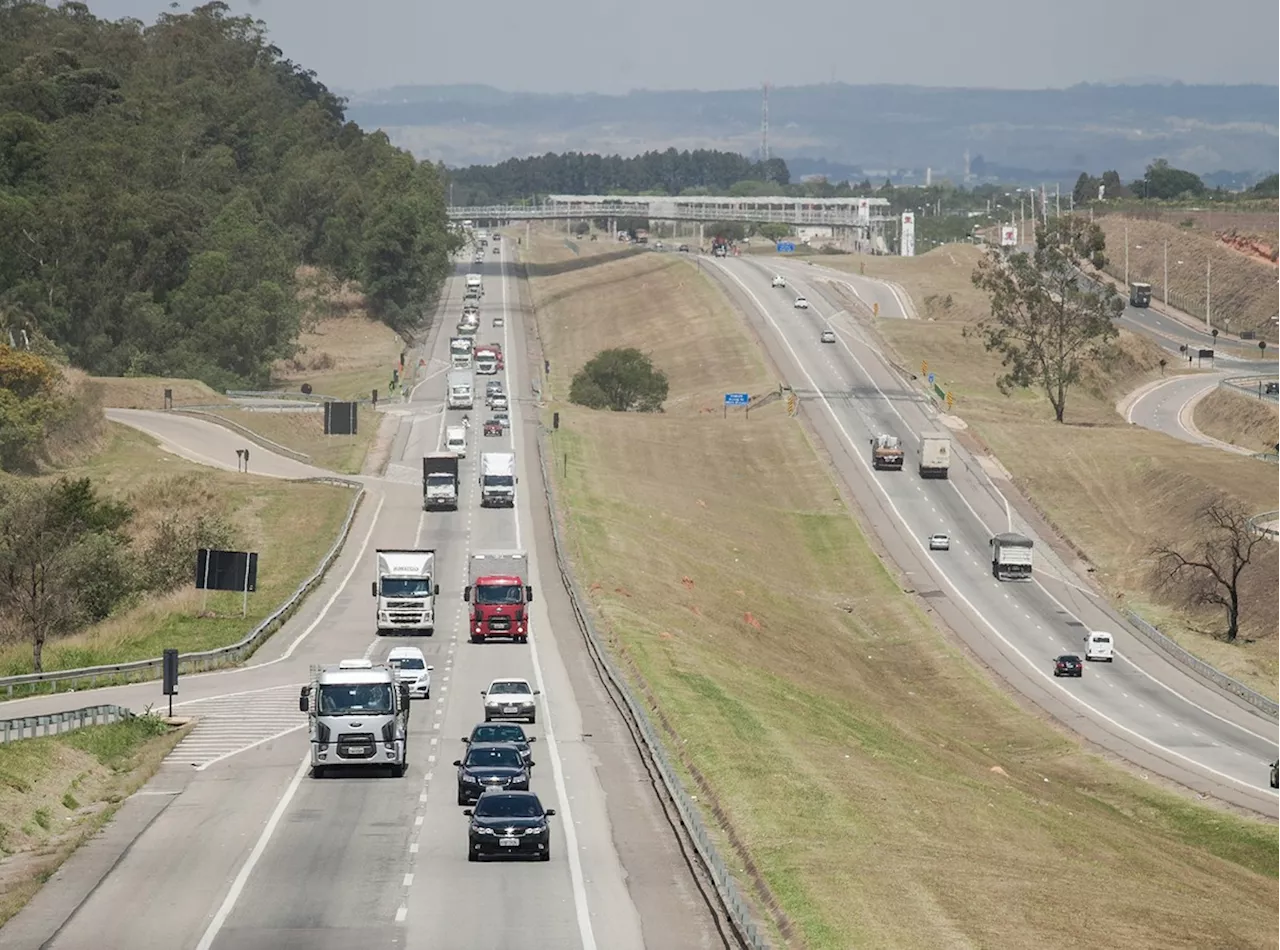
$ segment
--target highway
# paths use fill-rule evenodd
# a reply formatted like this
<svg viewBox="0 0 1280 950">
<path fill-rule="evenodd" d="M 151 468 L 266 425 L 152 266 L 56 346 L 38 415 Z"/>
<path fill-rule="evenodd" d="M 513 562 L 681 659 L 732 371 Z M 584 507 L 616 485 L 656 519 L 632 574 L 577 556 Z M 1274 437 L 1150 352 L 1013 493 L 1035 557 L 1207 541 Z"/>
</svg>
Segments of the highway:
<svg viewBox="0 0 1280 950">
<path fill-rule="evenodd" d="M 1268 786 L 1268 765 L 1276 755 L 1276 725 L 1241 702 L 1184 671 L 1129 630 L 1121 619 L 1062 563 L 998 491 L 983 467 L 954 440 L 951 479 L 923 481 L 913 469 L 919 433 L 948 429 L 926 398 L 897 375 L 850 315 L 841 311 L 827 279 L 848 283 L 864 301 L 877 301 L 882 315 L 907 317 L 899 292 L 871 280 L 790 261 L 705 258 L 704 269 L 721 282 L 754 327 L 780 373 L 801 395 L 803 410 L 874 531 L 928 609 L 935 610 L 976 656 L 1027 698 L 1094 743 L 1149 771 L 1204 793 L 1275 818 L 1278 797 Z M 1009 529 L 1036 539 L 1037 578 L 1030 582 L 998 582 L 990 575 L 988 538 Z M 1089 664 L 1082 680 L 1053 678 L 1051 658 L 1065 652 L 1082 653 L 1085 630 L 1109 630 L 1118 636 L 1115 664 Z M 883 431 L 902 437 L 908 463 L 902 472 L 873 472 L 869 457 L 869 439 Z M 929 553 L 925 539 L 936 530 L 952 534 L 951 551 Z M 837 344 L 820 344 L 819 333 L 829 326 L 837 332 Z M 789 280 L 786 290 L 769 287 L 774 272 Z M 796 294 L 808 296 L 811 310 L 793 309 Z"/>
<path fill-rule="evenodd" d="M 1213 448 L 1245 456 L 1253 456 L 1252 450 L 1221 441 L 1202 432 L 1194 425 L 1194 409 L 1199 400 L 1218 388 L 1224 374 L 1197 374 L 1170 378 L 1152 382 L 1126 397 L 1118 407 L 1127 422 L 1169 435 L 1182 441 Z"/>
<path fill-rule="evenodd" d="M 105 945 L 145 950 L 346 950 L 375 947 L 441 950 L 705 948 L 723 945 L 616 711 L 590 665 L 556 570 L 535 444 L 536 413 L 524 369 L 525 315 L 506 253 L 486 261 L 481 340 L 502 341 L 513 427 L 501 437 L 482 437 L 484 377 L 480 377 L 458 512 L 421 511 L 421 456 L 440 447 L 447 416 L 443 398 L 450 329 L 461 308 L 463 263 L 451 281 L 440 327 L 428 340 L 425 371 L 403 407 L 386 477 L 363 479 L 370 490 L 348 542 L 321 589 L 246 668 L 183 678 L 174 714 L 202 716 L 200 724 L 98 838 L 80 850 L 0 935 L 0 948 L 94 950 Z M 455 761 L 465 748 L 460 740 L 483 715 L 480 690 L 498 676 L 526 677 L 541 690 L 533 788 L 556 811 L 550 863 L 467 862 L 467 822 L 456 802 Z M 297 694 L 312 665 L 362 655 L 378 661 L 396 644 L 420 645 L 434 669 L 431 699 L 414 702 L 409 735 L 410 770 L 402 779 L 351 773 L 317 780 L 309 776 L 304 715 L 297 711 Z M 467 642 L 462 594 L 469 551 L 516 548 L 529 551 L 534 598 L 529 644 Z M 376 637 L 370 585 L 375 547 L 437 548 L 437 628 L 432 638 Z M 174 453 L 227 468 L 246 440 L 210 422 L 160 413 L 113 412 L 112 416 L 158 436 Z M 9 716 L 111 702 L 138 709 L 161 700 L 158 682 L 8 702 Z M 482 450 L 516 452 L 519 478 L 515 509 L 478 508 L 478 455 Z M 323 472 L 254 447 L 254 471 L 279 477 L 313 477 Z M 502 330 L 491 329 L 496 314 L 506 315 Z"/>
</svg>

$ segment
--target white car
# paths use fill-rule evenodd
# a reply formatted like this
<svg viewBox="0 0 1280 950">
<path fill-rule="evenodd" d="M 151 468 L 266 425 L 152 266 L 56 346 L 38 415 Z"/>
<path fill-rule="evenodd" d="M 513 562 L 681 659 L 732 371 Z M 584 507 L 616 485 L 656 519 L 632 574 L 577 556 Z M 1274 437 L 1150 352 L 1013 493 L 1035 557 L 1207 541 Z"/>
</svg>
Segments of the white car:
<svg viewBox="0 0 1280 950">
<path fill-rule="evenodd" d="M 937 533 L 930 536 L 928 540 L 929 549 L 932 551 L 948 551 L 950 547 L 950 542 L 949 535 L 944 533 Z"/>
<path fill-rule="evenodd" d="M 396 670 L 396 681 L 409 684 L 410 696 L 420 696 L 424 699 L 430 699 L 432 665 L 427 664 L 421 650 L 415 647 L 402 646 L 393 648 L 388 655 L 387 661 L 389 666 Z"/>
<path fill-rule="evenodd" d="M 836 342 L 835 332 L 829 329 L 823 331 L 820 338 L 822 343 L 827 344 Z"/>
<path fill-rule="evenodd" d="M 503 393 L 497 393 L 489 401 L 490 407 L 494 412 L 504 411 L 508 411 L 509 407 L 509 403 L 507 395 Z"/>
<path fill-rule="evenodd" d="M 523 719 L 531 724 L 536 723 L 536 698 L 541 691 L 533 689 L 525 679 L 503 678 L 492 681 L 487 689 L 480 691 L 485 703 L 485 721 Z"/>
<path fill-rule="evenodd" d="M 492 324 L 494 328 L 503 328 L 505 325 L 505 319 L 503 315 L 498 315 L 493 318 L 493 324 Z"/>
<path fill-rule="evenodd" d="M 1114 639 L 1111 633 L 1100 631 L 1090 631 L 1084 636 L 1085 648 L 1085 662 L 1099 661 L 1106 662 L 1114 662 Z"/>
<path fill-rule="evenodd" d="M 806 298 L 802 296 L 798 296 L 795 300 L 794 304 L 794 308 L 799 309 L 809 309 L 809 303 Z"/>
<path fill-rule="evenodd" d="M 775 275 L 772 280 L 771 286 L 774 288 L 786 288 L 786 282 L 782 276 Z"/>
</svg>

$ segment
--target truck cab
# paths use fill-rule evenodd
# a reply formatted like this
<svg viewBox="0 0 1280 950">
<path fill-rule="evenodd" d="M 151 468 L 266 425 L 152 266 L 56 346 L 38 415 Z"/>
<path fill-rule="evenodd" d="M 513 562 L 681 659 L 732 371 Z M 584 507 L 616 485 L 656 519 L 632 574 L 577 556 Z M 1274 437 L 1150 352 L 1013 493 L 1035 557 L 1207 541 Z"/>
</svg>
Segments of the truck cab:
<svg viewBox="0 0 1280 950">
<path fill-rule="evenodd" d="M 1152 286 L 1148 283 L 1138 282 L 1130 283 L 1130 305 L 1137 308 L 1146 308 L 1150 306 L 1152 295 Z"/>
<path fill-rule="evenodd" d="M 300 690 L 299 709 L 308 716 L 311 768 L 311 777 L 320 778 L 332 767 L 384 768 L 399 778 L 407 772 L 407 737 L 411 702 L 409 684 L 399 682 L 395 671 L 388 666 L 376 665 L 366 659 L 343 660 L 337 667 L 312 668 L 311 682 Z"/>
<path fill-rule="evenodd" d="M 434 549 L 402 550 L 380 549 L 376 551 L 377 578 L 371 585 L 371 592 L 377 603 L 376 630 L 379 635 L 386 631 L 422 632 L 430 636 L 434 630 L 434 600 L 441 588 L 434 581 L 435 553 Z"/>
<path fill-rule="evenodd" d="M 525 551 L 476 552 L 469 559 L 468 573 L 469 583 L 464 589 L 463 599 L 471 605 L 469 619 L 469 638 L 474 643 L 496 638 L 526 643 L 529 631 L 528 605 L 533 602 L 533 588 L 528 582 L 528 557 Z"/>
<path fill-rule="evenodd" d="M 448 452 L 426 454 L 423 459 L 423 510 L 457 510 L 459 499 L 459 460 L 456 454 Z"/>
<path fill-rule="evenodd" d="M 480 346 L 475 353 L 475 366 L 477 374 L 484 375 L 494 375 L 498 372 L 499 366 L 498 356 L 490 346 Z"/>
<path fill-rule="evenodd" d="M 447 404 L 449 409 L 472 409 L 474 405 L 474 379 L 472 373 L 466 370 L 451 370 L 447 378 Z"/>
<path fill-rule="evenodd" d="M 873 468 L 877 470 L 887 469 L 892 470 L 902 470 L 904 462 L 904 454 L 900 439 L 895 436 L 882 434 L 871 440 Z"/>
<path fill-rule="evenodd" d="M 506 452 L 486 452 L 481 455 L 481 471 L 479 480 L 481 495 L 481 507 L 515 507 L 515 487 L 518 480 L 515 471 L 515 460 L 514 453 Z"/>
</svg>

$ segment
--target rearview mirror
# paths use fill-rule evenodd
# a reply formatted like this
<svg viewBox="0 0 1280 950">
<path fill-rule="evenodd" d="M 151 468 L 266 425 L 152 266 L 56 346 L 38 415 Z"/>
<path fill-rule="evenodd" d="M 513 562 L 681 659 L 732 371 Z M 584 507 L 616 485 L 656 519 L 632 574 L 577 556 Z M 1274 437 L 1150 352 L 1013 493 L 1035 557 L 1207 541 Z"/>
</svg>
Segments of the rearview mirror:
<svg viewBox="0 0 1280 950">
<path fill-rule="evenodd" d="M 455 760 L 452 764 L 456 767 L 460 767 L 463 765 L 462 764 L 461 760 Z"/>
<path fill-rule="evenodd" d="M 440 585 L 436 584 L 434 588 L 434 595 L 439 597 L 440 593 Z"/>
<path fill-rule="evenodd" d="M 426 670 L 430 672 L 434 670 L 434 666 L 428 665 L 427 667 L 426 665 Z"/>
<path fill-rule="evenodd" d="M 470 585 L 464 587 L 462 598 L 465 602 L 469 601 L 470 597 L 471 589 L 472 589 Z"/>
<path fill-rule="evenodd" d="M 526 602 L 528 603 L 532 603 L 534 598 L 532 586 L 525 586 Z"/>
<path fill-rule="evenodd" d="M 556 815 L 556 809 L 548 809 L 544 812 L 546 817 L 552 817 Z"/>
<path fill-rule="evenodd" d="M 473 815 L 473 809 L 463 809 L 465 810 L 461 813 L 465 816 L 469 817 Z"/>
<path fill-rule="evenodd" d="M 533 690 L 533 695 L 539 695 L 541 694 L 541 690 L 537 689 Z"/>
<path fill-rule="evenodd" d="M 481 696 L 486 696 L 487 694 L 487 690 L 483 690 L 479 691 Z"/>
<path fill-rule="evenodd" d="M 469 737 L 464 737 L 460 740 L 464 743 L 468 743 L 471 741 Z"/>
<path fill-rule="evenodd" d="M 527 737 L 527 742 L 532 743 L 537 741 L 536 737 Z"/>
<path fill-rule="evenodd" d="M 371 583 L 371 595 L 377 598 L 377 581 Z"/>
<path fill-rule="evenodd" d="M 530 759 L 528 763 L 528 768 L 532 768 L 532 767 L 536 766 L 536 762 L 534 760 Z"/>
</svg>

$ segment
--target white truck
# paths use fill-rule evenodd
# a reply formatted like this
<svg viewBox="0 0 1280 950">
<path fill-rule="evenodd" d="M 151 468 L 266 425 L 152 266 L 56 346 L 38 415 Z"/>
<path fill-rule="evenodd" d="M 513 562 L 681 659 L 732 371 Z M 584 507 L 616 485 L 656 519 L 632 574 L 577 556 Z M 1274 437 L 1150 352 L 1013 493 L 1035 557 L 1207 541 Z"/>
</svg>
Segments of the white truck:
<svg viewBox="0 0 1280 950">
<path fill-rule="evenodd" d="M 423 459 L 423 510 L 457 510 L 459 502 L 459 460 L 456 454 L 449 452 L 427 454 Z"/>
<path fill-rule="evenodd" d="M 515 473 L 515 453 L 505 452 L 488 452 L 482 454 L 480 478 L 481 507 L 515 507 L 515 487 L 518 480 Z"/>
<path fill-rule="evenodd" d="M 466 458 L 467 440 L 467 428 L 462 425 L 450 425 L 445 428 L 445 450 L 462 458 Z"/>
<path fill-rule="evenodd" d="M 450 350 L 451 368 L 456 369 L 470 369 L 472 365 L 472 353 L 474 341 L 471 337 L 457 336 L 450 339 Z"/>
<path fill-rule="evenodd" d="M 411 702 L 408 683 L 399 683 L 395 670 L 387 666 L 374 664 L 368 659 L 342 660 L 337 667 L 312 667 L 310 683 L 300 689 L 299 710 L 308 715 L 311 775 L 319 779 L 332 767 L 376 767 L 389 769 L 394 776 L 401 777 L 407 772 L 407 738 Z"/>
<path fill-rule="evenodd" d="M 992 576 L 999 580 L 1030 577 L 1033 569 L 1033 541 L 1025 536 L 1011 532 L 998 534 L 990 539 Z"/>
<path fill-rule="evenodd" d="M 459 369 L 450 371 L 447 378 L 447 405 L 449 409 L 472 409 L 474 405 L 474 377 L 472 371 Z"/>
<path fill-rule="evenodd" d="M 950 459 L 950 440 L 947 436 L 939 434 L 927 434 L 920 437 L 918 460 L 918 470 L 921 478 L 948 478 Z"/>
<path fill-rule="evenodd" d="M 434 601 L 440 589 L 434 579 L 435 549 L 378 549 L 376 553 L 377 579 L 371 583 L 371 592 L 377 603 L 376 630 L 379 635 L 386 631 L 403 632 L 423 632 L 430 636 L 434 629 Z"/>
<path fill-rule="evenodd" d="M 495 350 L 487 346 L 481 346 L 475 350 L 475 368 L 478 375 L 495 375 L 498 371 L 498 356 Z"/>
<path fill-rule="evenodd" d="M 465 279 L 465 288 L 468 293 L 473 293 L 483 296 L 483 284 L 481 275 L 476 273 L 469 273 Z"/>
</svg>

